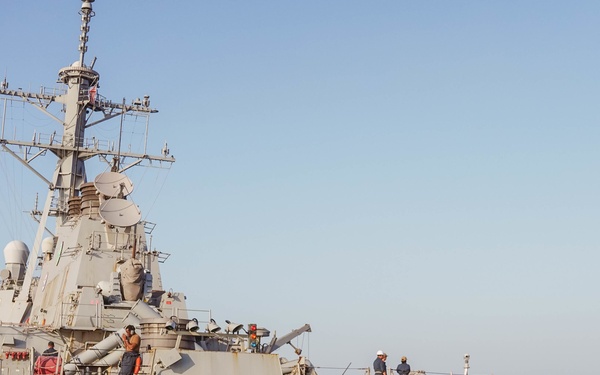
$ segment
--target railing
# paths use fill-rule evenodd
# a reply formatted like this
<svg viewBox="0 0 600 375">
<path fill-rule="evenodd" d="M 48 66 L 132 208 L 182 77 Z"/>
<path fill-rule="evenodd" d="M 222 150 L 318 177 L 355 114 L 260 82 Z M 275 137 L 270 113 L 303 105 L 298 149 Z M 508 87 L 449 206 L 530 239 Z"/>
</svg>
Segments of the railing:
<svg viewBox="0 0 600 375">
<path fill-rule="evenodd" d="M 90 328 L 103 328 L 103 322 L 105 318 L 110 320 L 111 316 L 104 314 L 100 299 L 98 302 L 89 304 L 66 302 L 61 302 L 60 320 L 59 322 L 61 327 L 74 327 L 75 319 L 90 318 L 85 320 L 91 322 Z M 174 317 L 186 319 L 181 315 L 186 315 L 190 319 L 195 318 L 200 323 L 209 323 L 212 319 L 212 311 L 208 309 L 184 309 L 175 307 L 171 308 L 166 308 L 162 307 L 162 314 L 165 318 Z M 93 306 L 93 309 L 81 308 L 87 306 Z M 91 311 L 92 313 L 85 314 L 86 311 Z M 82 328 L 80 324 L 78 328 Z"/>
<path fill-rule="evenodd" d="M 73 324 L 75 319 L 86 318 L 90 318 L 91 326 L 90 328 L 102 328 L 102 321 L 103 317 L 102 306 L 99 299 L 96 303 L 85 304 L 81 303 L 65 302 L 61 302 L 60 316 L 59 323 L 61 327 L 65 327 L 74 328 Z M 92 309 L 81 309 L 82 306 L 94 306 L 93 313 L 88 315 L 81 311 L 91 311 Z"/>
<path fill-rule="evenodd" d="M 193 316 L 192 317 L 198 320 L 198 323 L 209 323 L 212 318 L 212 310 L 194 309 L 184 309 L 175 307 L 171 308 L 166 308 L 163 306 L 162 310 L 164 317 L 174 316 L 179 318 L 184 312 L 187 317 Z M 205 319 L 199 319 L 204 313 Z M 193 314 L 198 313 L 200 314 Z"/>
</svg>

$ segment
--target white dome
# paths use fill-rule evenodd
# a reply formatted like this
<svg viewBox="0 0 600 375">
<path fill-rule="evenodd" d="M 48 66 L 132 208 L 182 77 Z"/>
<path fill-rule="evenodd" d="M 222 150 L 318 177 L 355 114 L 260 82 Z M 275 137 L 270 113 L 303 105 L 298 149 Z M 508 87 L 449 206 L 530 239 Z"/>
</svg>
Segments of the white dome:
<svg viewBox="0 0 600 375">
<path fill-rule="evenodd" d="M 46 237 L 42 242 L 42 251 L 44 254 L 53 253 L 54 251 L 54 238 L 52 237 Z"/>
<path fill-rule="evenodd" d="M 5 264 L 20 264 L 25 265 L 29 254 L 29 250 L 27 246 L 23 241 L 15 240 L 10 242 L 5 246 L 4 251 Z"/>
</svg>

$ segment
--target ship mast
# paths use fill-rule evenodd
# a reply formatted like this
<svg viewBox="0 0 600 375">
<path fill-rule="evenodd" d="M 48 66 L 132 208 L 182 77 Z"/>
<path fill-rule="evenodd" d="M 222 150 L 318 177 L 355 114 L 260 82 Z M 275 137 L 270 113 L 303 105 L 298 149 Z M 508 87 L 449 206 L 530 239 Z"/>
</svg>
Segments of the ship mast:
<svg viewBox="0 0 600 375">
<path fill-rule="evenodd" d="M 48 142 L 44 142 L 41 137 L 34 136 L 33 141 L 8 140 L 4 138 L 4 134 L 0 134 L 0 147 L 18 160 L 46 183 L 49 189 L 45 204 L 39 220 L 39 225 L 33 247 L 33 253 L 29 259 L 21 293 L 17 299 L 24 302 L 31 297 L 29 293 L 46 223 L 49 216 L 55 216 L 57 228 L 64 225 L 69 218 L 69 200 L 79 198 L 81 185 L 87 182 L 85 161 L 96 156 L 106 161 L 112 159 L 114 172 L 119 172 L 146 162 L 151 164 L 153 161 L 170 166 L 175 160 L 165 145 L 162 155 L 150 155 L 145 148 L 142 153 L 125 152 L 111 148 L 101 148 L 98 143 L 92 144 L 84 138 L 86 129 L 114 118 L 121 117 L 128 113 L 148 116 L 159 111 L 150 107 L 149 96 L 144 96 L 144 100 L 134 100 L 130 106 L 124 102 L 115 103 L 96 94 L 100 76 L 93 68 L 95 58 L 89 67 L 85 65 L 90 20 L 95 14 L 92 8 L 93 0 L 82 0 L 82 5 L 80 10 L 81 22 L 79 41 L 79 59 L 70 66 L 60 69 L 57 80 L 66 86 L 66 92 L 59 94 L 48 94 L 43 88 L 39 94 L 19 90 L 8 90 L 8 84 L 3 83 L 0 87 L 0 95 L 11 96 L 31 105 L 62 125 L 62 138 L 51 135 Z M 32 166 L 31 162 L 46 151 L 50 151 L 58 157 L 56 167 L 51 178 L 46 177 Z M 54 102 L 62 104 L 64 115 L 62 121 L 46 109 Z M 91 115 L 96 112 L 102 113 L 102 118 L 90 122 Z M 26 150 L 23 156 L 19 155 L 8 146 Z M 126 158 L 132 160 L 129 164 L 121 167 L 120 162 Z M 34 154 L 35 147 L 40 151 Z"/>
<path fill-rule="evenodd" d="M 65 114 L 63 125 L 63 146 L 68 147 L 60 152 L 54 189 L 58 189 L 58 200 L 60 205 L 65 205 L 68 199 L 79 194 L 79 186 L 86 181 L 85 166 L 84 161 L 80 156 L 80 149 L 83 145 L 84 136 L 88 106 L 94 97 L 90 94 L 90 90 L 98 84 L 99 74 L 92 69 L 85 66 L 84 59 L 87 49 L 88 33 L 90 28 L 89 23 L 94 14 L 91 3 L 95 0 L 84 0 L 80 12 L 82 19 L 79 49 L 80 54 L 79 61 L 59 71 L 59 80 L 67 86 L 67 93 L 56 98 L 58 102 L 63 103 Z M 66 218 L 64 211 L 60 217 Z"/>
<path fill-rule="evenodd" d="M 87 46 L 89 23 L 94 14 L 91 3 L 95 0 L 84 0 L 81 9 L 82 22 L 79 48 L 80 54 L 79 61 L 59 71 L 59 81 L 67 86 L 66 94 L 50 98 L 64 106 L 63 134 L 61 148 L 52 150 L 59 158 L 54 174 L 34 242 L 33 253 L 29 258 L 23 285 L 22 293 L 17 298 L 22 301 L 27 301 L 30 297 L 30 290 L 38 252 L 41 247 L 42 238 L 51 207 L 51 203 L 54 196 L 54 189 L 58 194 L 57 226 L 61 224 L 68 218 L 66 207 L 68 198 L 78 196 L 80 185 L 86 181 L 85 166 L 84 160 L 80 156 L 80 149 L 83 145 L 86 121 L 87 107 L 90 101 L 89 91 L 92 86 L 97 85 L 99 78 L 99 74 L 84 64 L 84 58 Z"/>
<path fill-rule="evenodd" d="M 81 31 L 79 48 L 80 54 L 80 61 L 79 59 L 80 66 L 84 66 L 84 58 L 87 51 L 87 46 L 86 44 L 88 40 L 87 34 L 89 31 L 89 23 L 91 19 L 95 14 L 92 9 L 91 3 L 96 0 L 86 0 L 82 5 L 80 13 L 82 17 L 82 24 Z"/>
</svg>

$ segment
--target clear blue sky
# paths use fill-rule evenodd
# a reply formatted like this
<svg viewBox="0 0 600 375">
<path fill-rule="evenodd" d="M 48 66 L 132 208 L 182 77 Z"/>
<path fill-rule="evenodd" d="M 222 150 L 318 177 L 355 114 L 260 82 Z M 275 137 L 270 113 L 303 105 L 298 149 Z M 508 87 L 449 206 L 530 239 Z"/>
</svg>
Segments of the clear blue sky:
<svg viewBox="0 0 600 375">
<path fill-rule="evenodd" d="M 101 75 L 100 93 L 115 101 L 148 95 L 160 112 L 151 122 L 156 154 L 165 140 L 178 161 L 169 173 L 155 171 L 138 181 L 135 198 L 147 219 L 158 223 L 153 240 L 154 247 L 173 254 L 162 271 L 165 287 L 186 292 L 190 308 L 211 309 L 217 321 L 255 322 L 281 334 L 310 322 L 314 332 L 298 343 L 317 367 L 370 367 L 378 349 L 386 351 L 393 368 L 405 354 L 414 369 L 462 373 L 462 354 L 471 353 L 471 374 L 597 374 L 600 339 L 599 251 L 600 165 L 600 1 L 404 1 L 306 0 L 136 1 L 96 0 L 91 27 L 88 57 L 98 56 L 95 68 Z M 53 86 L 59 69 L 78 59 L 79 1 L 30 2 L 4 0 L 0 14 L 0 68 L 13 87 Z M 4 209 L 0 219 L 0 243 L 33 235 L 31 220 L 13 221 Z M 32 195 L 12 198 L 15 213 L 31 209 Z M 15 179 L 44 186 L 26 170 Z M 320 370 L 320 375 L 339 374 L 344 370 Z"/>
</svg>

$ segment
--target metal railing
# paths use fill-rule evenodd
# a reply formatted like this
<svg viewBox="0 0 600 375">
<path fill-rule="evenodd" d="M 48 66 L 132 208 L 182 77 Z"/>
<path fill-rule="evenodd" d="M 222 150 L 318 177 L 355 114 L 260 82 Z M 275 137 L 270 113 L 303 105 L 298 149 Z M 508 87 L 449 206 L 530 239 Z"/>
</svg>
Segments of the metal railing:
<svg viewBox="0 0 600 375">
<path fill-rule="evenodd" d="M 97 302 L 88 304 L 68 302 L 61 302 L 61 305 L 59 319 L 59 323 L 60 327 L 67 327 L 72 328 L 74 327 L 75 319 L 85 318 L 89 318 L 91 323 L 92 323 L 91 328 L 102 328 L 103 311 L 102 304 L 99 299 Z M 81 309 L 80 306 L 94 306 L 93 313 L 89 315 L 82 313 L 82 311 L 89 311 L 86 309 Z"/>
</svg>

